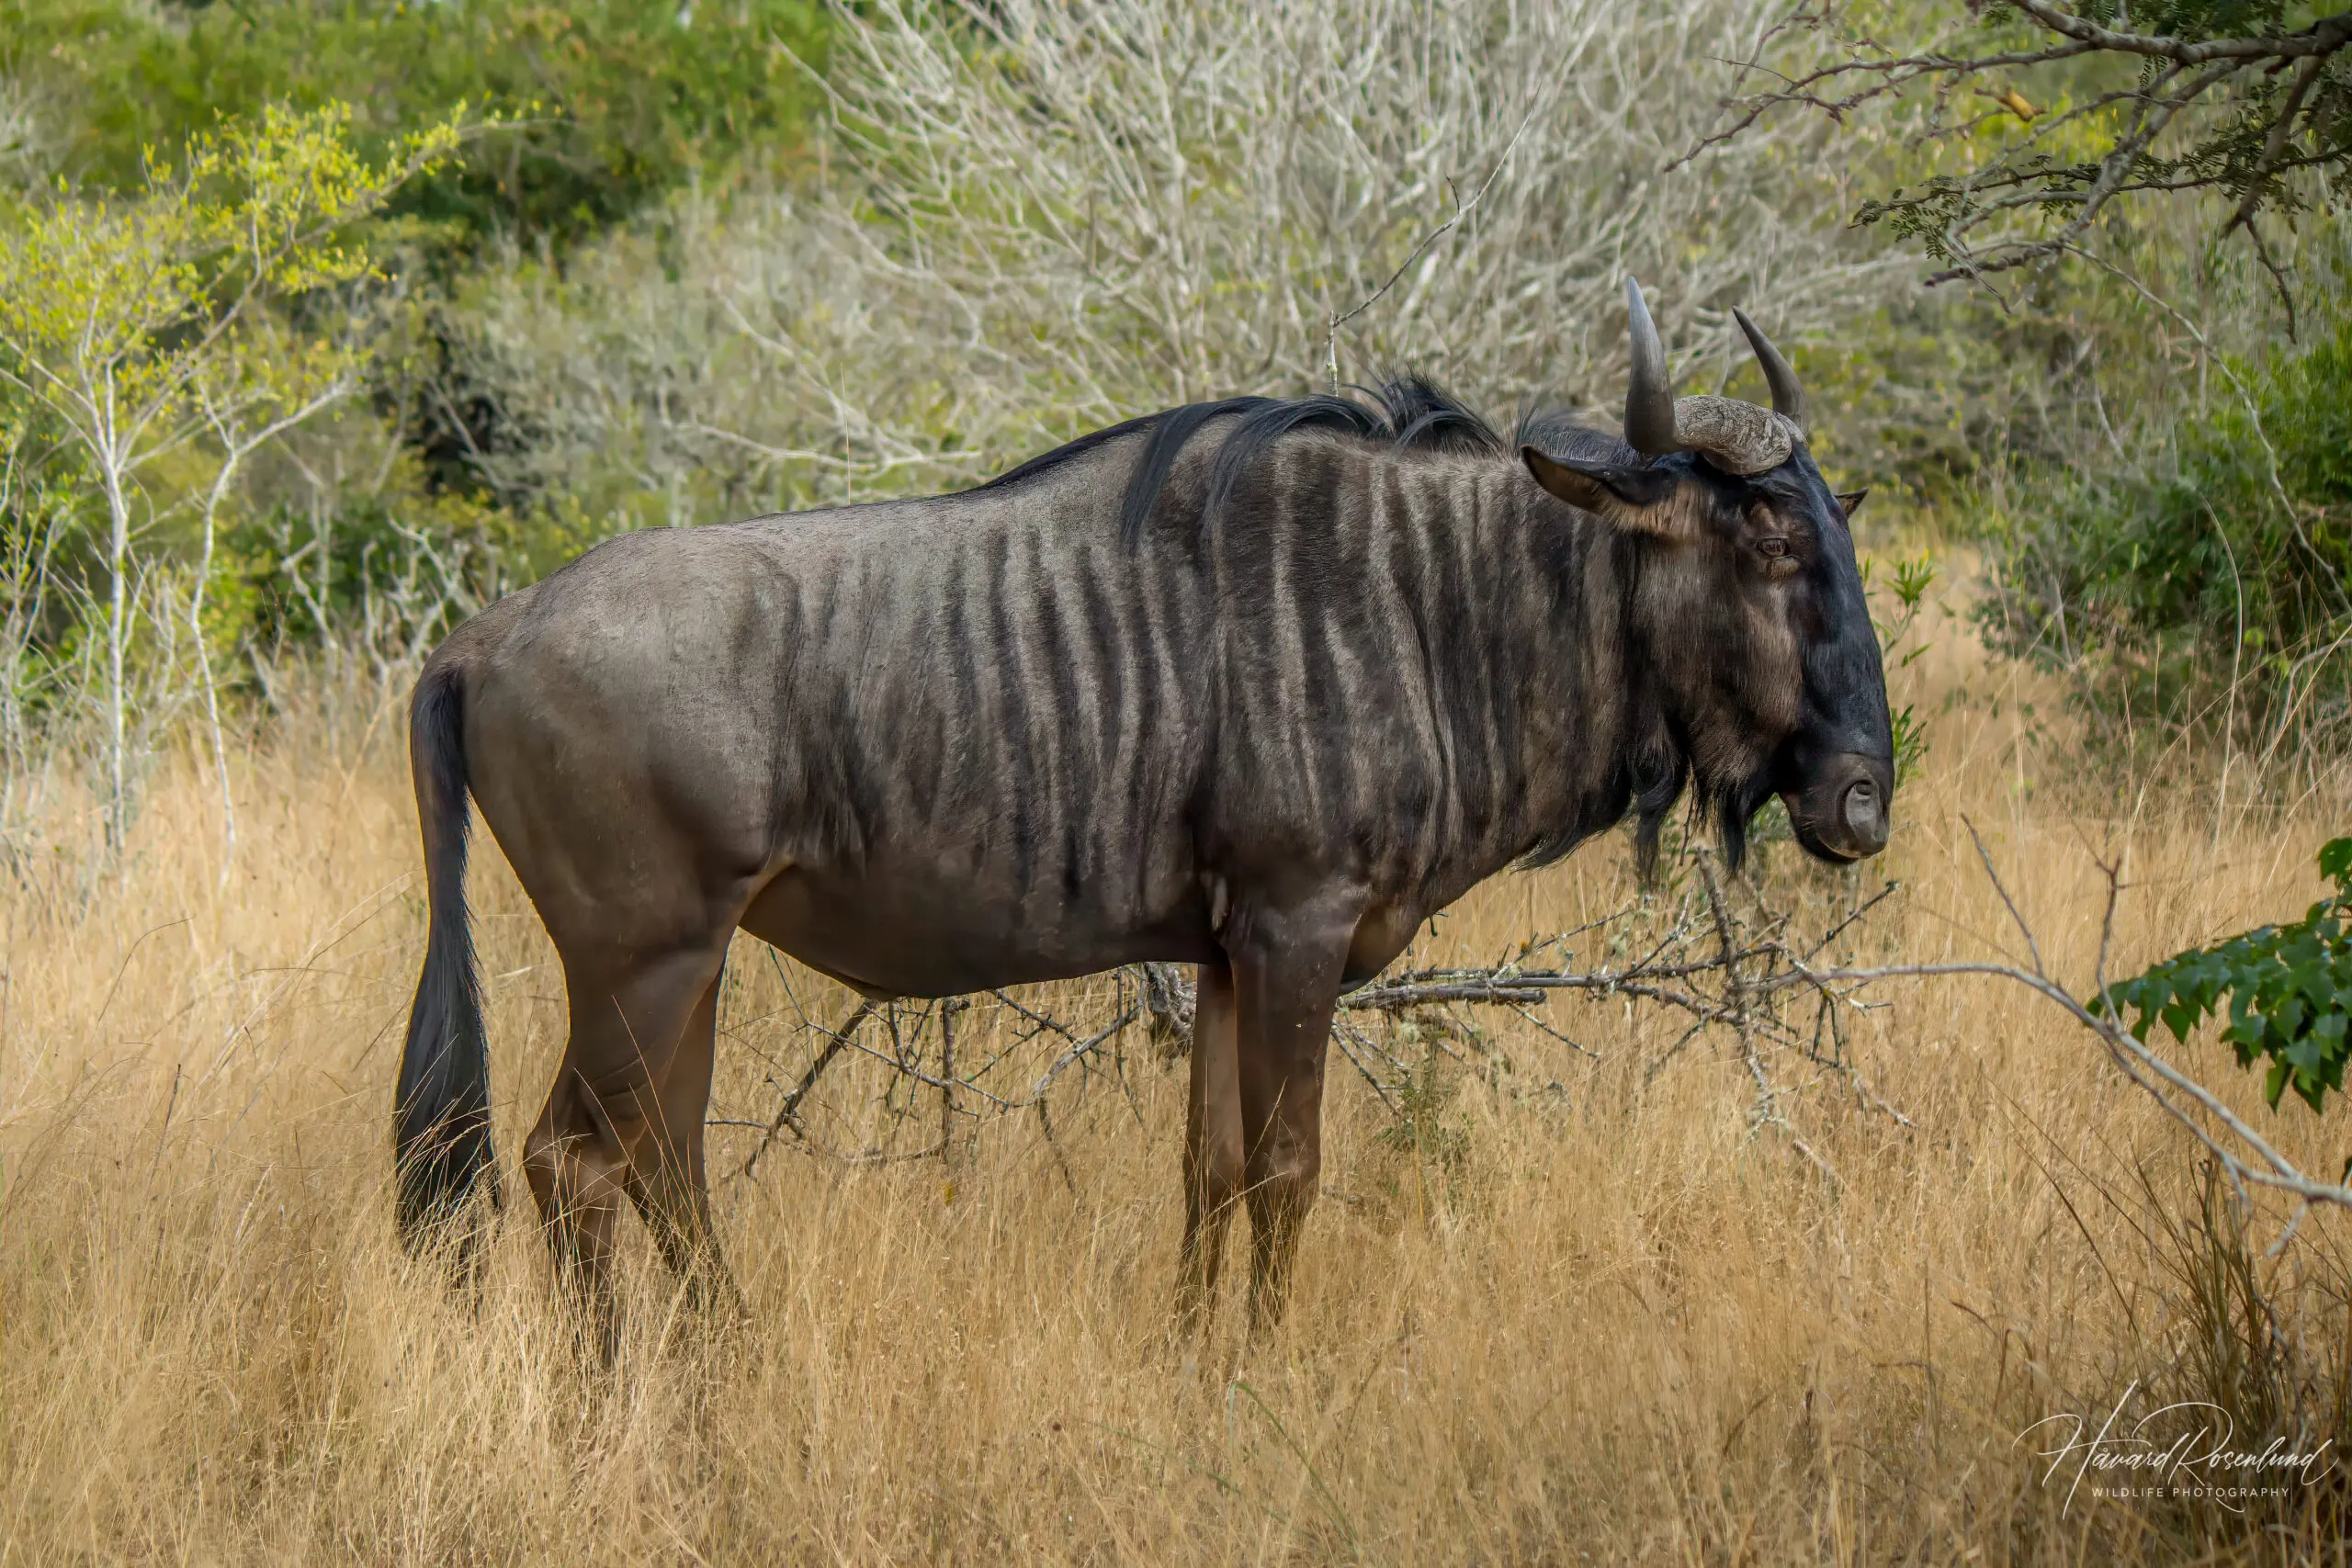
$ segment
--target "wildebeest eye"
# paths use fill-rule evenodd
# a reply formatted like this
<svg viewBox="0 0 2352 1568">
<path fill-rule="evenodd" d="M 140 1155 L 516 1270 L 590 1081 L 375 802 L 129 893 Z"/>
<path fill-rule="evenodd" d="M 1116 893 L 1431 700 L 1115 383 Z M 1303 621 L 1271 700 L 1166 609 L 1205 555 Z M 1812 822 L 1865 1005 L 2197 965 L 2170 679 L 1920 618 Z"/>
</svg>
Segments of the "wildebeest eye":
<svg viewBox="0 0 2352 1568">
<path fill-rule="evenodd" d="M 1789 552 L 1789 543 L 1786 538 L 1779 536 L 1769 536 L 1758 541 L 1758 547 L 1762 555 L 1769 558 L 1779 558 L 1786 557 Z"/>
</svg>

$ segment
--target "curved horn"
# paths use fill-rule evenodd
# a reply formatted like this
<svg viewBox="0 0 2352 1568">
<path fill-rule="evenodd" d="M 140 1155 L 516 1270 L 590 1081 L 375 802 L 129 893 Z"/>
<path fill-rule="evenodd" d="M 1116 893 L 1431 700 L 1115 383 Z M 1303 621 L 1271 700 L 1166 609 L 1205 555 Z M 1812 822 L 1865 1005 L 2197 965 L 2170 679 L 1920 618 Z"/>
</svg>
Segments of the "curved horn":
<svg viewBox="0 0 2352 1568">
<path fill-rule="evenodd" d="M 1684 449 L 1676 437 L 1675 399 L 1668 373 L 1663 347 L 1636 281 L 1629 274 L 1625 285 L 1629 321 L 1631 365 L 1624 418 L 1625 437 L 1629 445 L 1645 456 L 1657 457 Z"/>
<path fill-rule="evenodd" d="M 1802 431 L 1806 425 L 1804 393 L 1791 366 L 1745 311 L 1736 307 L 1732 313 L 1749 343 L 1770 389 L 1774 411 L 1788 419 Z"/>
</svg>

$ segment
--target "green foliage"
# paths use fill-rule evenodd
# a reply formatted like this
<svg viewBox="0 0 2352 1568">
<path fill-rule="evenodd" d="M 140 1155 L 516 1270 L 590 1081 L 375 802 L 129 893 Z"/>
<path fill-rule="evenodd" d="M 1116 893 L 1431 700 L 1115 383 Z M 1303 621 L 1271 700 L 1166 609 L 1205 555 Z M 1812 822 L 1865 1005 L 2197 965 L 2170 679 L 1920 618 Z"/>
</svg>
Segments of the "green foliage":
<svg viewBox="0 0 2352 1568">
<path fill-rule="evenodd" d="M 1863 204 L 1855 221 L 1883 225 L 1950 267 L 1944 276 L 1973 276 L 2080 250 L 2113 197 L 2210 189 L 2231 199 L 2224 233 L 2267 211 L 2291 214 L 2315 205 L 2310 172 L 2338 171 L 2352 162 L 2352 30 L 2286 0 L 2176 0 L 2126 8 L 2120 0 L 2079 0 L 2039 17 L 1999 2 L 1970 6 L 1970 27 L 1897 63 L 1863 51 L 1781 97 L 1819 103 L 1804 90 L 1828 80 L 1847 86 L 1877 78 L 1841 105 L 1934 83 L 1929 119 L 1938 135 L 1971 151 L 1965 162 Z M 2115 30 L 2105 39 L 2085 38 L 2082 23 Z"/>
<path fill-rule="evenodd" d="M 210 524 L 229 474 L 257 444 L 338 401 L 355 387 L 361 355 L 349 343 L 292 334 L 263 307 L 369 278 L 373 265 L 355 232 L 407 180 L 435 169 L 459 144 L 454 121 L 401 136 L 373 159 L 352 145 L 348 109 L 332 105 L 307 113 L 271 107 L 252 122 L 232 122 L 190 140 L 175 167 L 151 160 L 137 195 L 96 199 L 62 189 L 0 203 L 0 423 L 44 421 L 87 459 L 82 471 L 111 516 L 110 575 L 127 570 L 134 499 L 144 533 L 178 501 L 187 501 Z"/>
<path fill-rule="evenodd" d="M 2127 1008 L 2137 1012 L 2131 1032 L 2143 1042 L 2153 1022 L 2160 1021 L 2183 1043 L 2201 1022 L 2226 1010 L 2229 1022 L 2221 1038 L 2234 1046 L 2241 1067 L 2269 1058 L 2264 1093 L 2274 1110 L 2289 1086 L 2316 1111 L 2329 1089 L 2343 1090 L 2352 991 L 2352 838 L 2337 838 L 2323 847 L 2317 858 L 2321 874 L 2336 883 L 2336 895 L 2313 905 L 2301 921 L 2282 927 L 2261 927 L 2211 949 L 2188 949 L 2135 978 L 2112 985 L 2091 1004 L 2094 1010 L 2120 1019 Z"/>
<path fill-rule="evenodd" d="M 37 453 L 29 478 L 53 488 L 71 476 L 85 496 L 80 514 L 104 525 L 75 540 L 44 540 L 29 576 L 12 570 L 6 584 L 9 702 L 24 690 L 26 671 L 102 630 L 105 648 L 96 699 L 105 728 L 108 839 L 119 846 L 130 818 L 135 758 L 147 750 L 141 710 L 169 712 L 185 628 L 208 712 L 217 711 L 209 652 L 225 605 L 212 600 L 220 507 L 247 457 L 356 391 L 365 354 L 348 341 L 293 334 L 268 307 L 368 280 L 373 265 L 353 231 L 408 179 L 431 171 L 458 145 L 458 127 L 448 121 L 401 137 L 374 159 L 352 146 L 346 109 L 332 105 L 304 113 L 278 107 L 191 138 L 176 165 L 149 159 L 137 193 L 113 198 L 83 195 L 67 186 L 0 202 L 0 444 L 15 461 Z M 190 522 L 201 546 L 175 560 L 158 524 L 175 513 Z M 13 558 L 28 559 L 14 536 L 33 524 L 22 499 L 0 508 Z M 75 616 L 53 634 L 42 623 L 62 601 L 75 604 Z"/>
<path fill-rule="evenodd" d="M 1456 1027 L 1440 1018 L 1423 1021 L 1408 1018 L 1397 1021 L 1395 1036 L 1401 1044 L 1422 1046 L 1423 1055 L 1419 1073 L 1394 1089 L 1396 1119 L 1374 1135 L 1379 1144 L 1441 1175 L 1455 1174 L 1467 1159 L 1471 1142 L 1468 1127 L 1450 1115 L 1460 1085 L 1455 1077 L 1442 1071 L 1447 1053 L 1441 1039 Z"/>
<path fill-rule="evenodd" d="M 1939 572 L 1931 554 L 1923 552 L 1918 557 L 1896 561 L 1883 585 L 1895 599 L 1898 613 L 1891 621 L 1876 623 L 1883 658 L 1891 670 L 1906 669 L 1927 652 L 1929 644 L 1924 636 L 1913 638 L 1928 593 Z M 1896 786 L 1918 773 L 1928 749 L 1924 721 L 1915 713 L 1915 705 L 1907 704 L 1891 715 Z M 1877 562 L 1873 558 L 1861 563 L 1866 591 L 1877 576 Z"/>
<path fill-rule="evenodd" d="M 273 104 L 314 108 L 337 100 L 359 105 L 358 142 L 367 155 L 467 103 L 512 118 L 512 129 L 477 142 L 464 159 L 403 190 L 396 209 L 462 246 L 493 232 L 563 243 L 607 225 L 753 143 L 795 137 L 812 91 L 795 58 L 821 60 L 824 12 L 817 0 L 731 0 L 697 6 L 686 0 L 604 0 L 567 6 L 500 0 L 378 4 L 348 0 L 246 0 L 234 4 L 155 6 L 132 0 L 0 0 L 0 75 L 16 74 L 74 107 L 61 150 L 62 172 L 76 181 L 122 190 L 141 185 L 151 148 L 175 148 L 226 119 L 254 119 Z"/>
<path fill-rule="evenodd" d="M 277 504 L 245 513 L 224 533 L 222 591 L 239 605 L 231 638 L 273 653 L 329 643 L 339 632 L 430 647 L 480 604 L 531 578 L 528 522 L 464 493 L 431 491 L 421 481 L 413 455 L 396 458 L 391 481 L 378 493 L 350 497 L 330 513 Z"/>
<path fill-rule="evenodd" d="M 347 109 L 338 104 L 303 114 L 272 107 L 252 122 L 232 123 L 191 138 L 178 170 L 148 162 L 138 197 L 96 201 L 66 194 L 0 205 L 0 376 L 92 429 L 162 400 L 149 423 L 168 425 L 172 401 L 224 356 L 222 335 L 250 299 L 291 296 L 355 281 L 369 270 L 364 250 L 349 238 L 352 226 L 375 213 L 403 180 L 438 166 L 458 147 L 458 129 L 449 122 L 396 139 L 380 162 L 364 156 L 349 142 Z M 268 379 L 275 365 L 259 360 L 243 365 L 241 374 Z"/>
<path fill-rule="evenodd" d="M 2038 473 L 2027 512 L 1990 519 L 1992 594 L 1979 612 L 1995 645 L 2074 670 L 2097 712 L 2119 737 L 2162 736 L 2188 728 L 2234 739 L 2341 746 L 2352 701 L 2352 662 L 2344 641 L 2352 615 L 2352 312 L 2304 351 L 2227 367 L 2246 396 L 2221 378 L 2212 412 L 2187 423 L 2147 465 L 2081 464 Z"/>
</svg>

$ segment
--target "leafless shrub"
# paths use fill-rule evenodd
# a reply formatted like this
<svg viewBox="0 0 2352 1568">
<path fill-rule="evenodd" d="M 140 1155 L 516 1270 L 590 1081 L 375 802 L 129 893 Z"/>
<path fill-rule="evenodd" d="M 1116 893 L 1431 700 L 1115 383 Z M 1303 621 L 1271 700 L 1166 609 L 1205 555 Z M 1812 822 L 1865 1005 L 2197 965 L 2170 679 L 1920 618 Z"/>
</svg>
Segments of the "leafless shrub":
<svg viewBox="0 0 2352 1568">
<path fill-rule="evenodd" d="M 1356 379 L 1411 361 L 1491 400 L 1605 400 L 1623 374 L 1621 276 L 1633 271 L 1661 302 L 1678 371 L 1695 387 L 1743 371 L 1727 311 L 1744 303 L 1790 343 L 1831 336 L 1901 286 L 1901 268 L 1849 236 L 1820 127 L 1771 130 L 1669 175 L 1665 166 L 1706 130 L 1730 76 L 1715 61 L 1752 53 L 1760 22 L 1722 0 L 1515 7 L 1477 0 L 1411 7 L 1374 0 L 1306 7 L 1127 0 L 1073 7 L 943 2 L 844 10 L 837 18 L 824 174 L 805 192 L 768 180 L 691 197 L 557 274 L 517 257 L 468 298 L 467 388 L 492 403 L 511 442 L 475 459 L 502 492 L 660 523 L 971 481 L 1055 440 L 1173 401 Z"/>
</svg>

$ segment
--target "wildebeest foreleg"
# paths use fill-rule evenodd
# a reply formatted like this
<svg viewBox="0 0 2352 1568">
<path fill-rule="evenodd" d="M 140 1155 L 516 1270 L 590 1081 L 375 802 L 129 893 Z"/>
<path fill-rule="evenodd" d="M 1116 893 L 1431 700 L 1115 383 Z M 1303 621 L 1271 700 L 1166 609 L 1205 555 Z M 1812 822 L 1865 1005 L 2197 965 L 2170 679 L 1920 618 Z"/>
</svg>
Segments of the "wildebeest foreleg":
<svg viewBox="0 0 2352 1568">
<path fill-rule="evenodd" d="M 1176 1322 L 1179 1334 L 1190 1336 L 1203 1328 L 1214 1310 L 1225 1240 L 1245 1176 L 1236 1049 L 1233 976 L 1227 964 L 1203 964 L 1197 967 L 1184 1165 L 1186 1211 L 1176 1294 Z"/>
<path fill-rule="evenodd" d="M 1325 1055 L 1339 985 L 1361 905 L 1336 894 L 1296 909 L 1252 910 L 1237 917 L 1227 939 L 1236 980 L 1237 1049 L 1246 1199 L 1252 1227 L 1251 1321 L 1254 1329 L 1278 1324 L 1285 1303 L 1290 1269 L 1303 1224 L 1315 1201 L 1320 1161 L 1320 1118 Z"/>
</svg>

